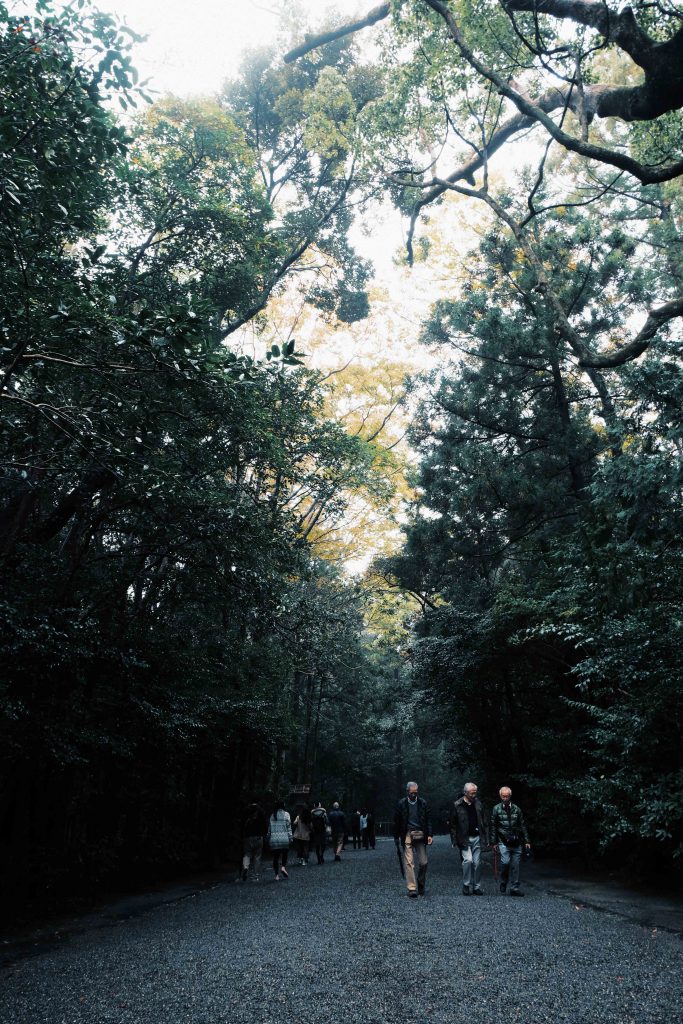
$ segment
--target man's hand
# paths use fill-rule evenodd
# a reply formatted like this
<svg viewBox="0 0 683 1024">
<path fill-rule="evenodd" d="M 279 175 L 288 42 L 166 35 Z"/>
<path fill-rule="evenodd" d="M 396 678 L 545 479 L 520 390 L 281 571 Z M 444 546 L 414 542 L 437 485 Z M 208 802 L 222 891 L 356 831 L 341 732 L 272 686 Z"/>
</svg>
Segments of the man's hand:
<svg viewBox="0 0 683 1024">
<path fill-rule="evenodd" d="M 433 839 L 430 835 L 428 838 L 427 836 L 427 845 L 431 845 L 433 841 Z"/>
<path fill-rule="evenodd" d="M 530 843 L 526 843 L 525 846 L 526 849 L 529 850 L 531 849 L 531 845 Z"/>
</svg>

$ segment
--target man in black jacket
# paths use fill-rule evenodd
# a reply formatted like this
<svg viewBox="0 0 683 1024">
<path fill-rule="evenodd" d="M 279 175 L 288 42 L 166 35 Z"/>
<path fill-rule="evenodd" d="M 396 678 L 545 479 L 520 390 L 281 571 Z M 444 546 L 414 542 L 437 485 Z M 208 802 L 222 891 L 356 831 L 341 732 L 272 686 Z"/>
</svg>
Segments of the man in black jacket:
<svg viewBox="0 0 683 1024">
<path fill-rule="evenodd" d="M 341 853 L 343 848 L 346 831 L 346 821 L 345 816 L 340 807 L 339 803 L 335 801 L 332 806 L 332 808 L 328 813 L 328 819 L 331 830 L 331 838 L 335 861 L 341 861 Z"/>
<path fill-rule="evenodd" d="M 428 860 L 427 855 L 427 846 L 432 844 L 433 832 L 426 801 L 418 795 L 418 786 L 416 782 L 408 782 L 406 789 L 406 796 L 398 801 L 394 821 L 394 837 L 397 848 L 403 847 L 406 883 L 409 897 L 414 898 L 425 893 L 425 883 Z M 418 866 L 417 877 L 415 871 L 416 861 Z"/>
<path fill-rule="evenodd" d="M 263 850 L 264 838 L 267 832 L 268 824 L 266 816 L 262 808 L 257 803 L 252 803 L 248 808 L 242 824 L 242 850 L 243 856 L 240 877 L 243 882 L 247 881 L 249 869 L 251 868 L 252 881 L 259 882 L 259 868 Z"/>
<path fill-rule="evenodd" d="M 487 825 L 484 809 L 477 795 L 477 785 L 471 782 L 464 785 L 463 796 L 454 803 L 454 811 L 451 824 L 452 843 L 459 848 L 462 859 L 462 873 L 463 895 L 483 895 L 480 882 L 481 874 L 481 846 L 487 839 Z"/>
</svg>

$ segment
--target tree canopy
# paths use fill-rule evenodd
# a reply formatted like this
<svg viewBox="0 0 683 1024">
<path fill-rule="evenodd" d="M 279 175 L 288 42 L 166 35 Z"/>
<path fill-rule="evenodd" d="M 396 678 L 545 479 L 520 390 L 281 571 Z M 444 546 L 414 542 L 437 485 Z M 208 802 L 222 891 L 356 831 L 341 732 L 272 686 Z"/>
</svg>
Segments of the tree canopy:
<svg viewBox="0 0 683 1024">
<path fill-rule="evenodd" d="M 553 842 L 545 822 L 608 853 L 648 851 L 670 864 L 682 841 L 679 662 L 681 646 L 681 316 L 683 312 L 681 12 L 667 0 L 624 7 L 590 0 L 396 0 L 314 34 L 296 22 L 289 52 L 273 47 L 252 51 L 215 98 L 149 97 L 132 64 L 133 33 L 87 1 L 63 7 L 41 0 L 32 16 L 14 16 L 1 4 L 0 241 L 4 273 L 0 309 L 0 601 L 3 866 L 6 898 L 68 888 L 75 861 L 86 885 L 151 869 L 210 862 L 230 851 L 227 798 L 270 800 L 308 782 L 323 795 L 388 809 L 407 772 L 422 768 L 439 811 L 464 773 L 476 773 L 488 795 L 514 781 L 542 840 Z M 405 244 L 384 291 L 375 282 L 366 239 L 389 206 L 405 223 Z M 422 327 L 402 315 L 408 289 L 420 288 Z M 454 210 L 468 225 L 466 245 L 448 220 Z"/>
</svg>

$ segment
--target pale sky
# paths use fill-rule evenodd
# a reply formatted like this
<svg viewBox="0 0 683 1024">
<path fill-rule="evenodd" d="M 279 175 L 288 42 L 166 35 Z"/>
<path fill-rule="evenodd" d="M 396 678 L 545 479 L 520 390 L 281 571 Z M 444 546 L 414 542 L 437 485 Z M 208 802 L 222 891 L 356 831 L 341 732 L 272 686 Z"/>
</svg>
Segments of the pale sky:
<svg viewBox="0 0 683 1024">
<path fill-rule="evenodd" d="M 147 41 L 136 46 L 134 62 L 142 78 L 151 78 L 150 86 L 163 93 L 170 92 L 180 95 L 213 93 L 218 90 L 225 79 L 232 76 L 244 50 L 273 41 L 276 37 L 280 21 L 280 12 L 293 6 L 291 0 L 146 0 L 98 0 L 97 7 L 120 16 L 133 29 L 149 37 Z M 296 0 L 304 15 L 309 13 L 312 27 L 330 10 L 350 16 L 373 6 L 373 0 L 336 0 L 332 4 L 322 0 Z"/>
</svg>

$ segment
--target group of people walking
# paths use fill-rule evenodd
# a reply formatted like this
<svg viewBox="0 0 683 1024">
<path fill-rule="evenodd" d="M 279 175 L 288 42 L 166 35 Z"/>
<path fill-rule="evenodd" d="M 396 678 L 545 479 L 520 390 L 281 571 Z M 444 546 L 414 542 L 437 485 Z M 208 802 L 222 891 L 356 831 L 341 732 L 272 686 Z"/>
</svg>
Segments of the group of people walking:
<svg viewBox="0 0 683 1024">
<path fill-rule="evenodd" d="M 300 805 L 293 821 L 283 801 L 277 801 L 269 818 L 258 804 L 251 804 L 243 822 L 241 880 L 246 882 L 250 874 L 253 881 L 258 881 L 264 846 L 269 848 L 275 880 L 288 879 L 288 862 L 290 847 L 294 845 L 299 866 L 307 866 L 312 849 L 315 853 L 318 864 L 324 864 L 328 842 L 333 852 L 335 861 L 340 861 L 349 832 L 346 816 L 337 801 L 328 812 L 320 800 L 311 808 L 307 803 Z M 375 849 L 375 836 L 374 817 L 368 809 L 354 811 L 351 817 L 351 834 L 354 849 Z"/>
<path fill-rule="evenodd" d="M 500 800 L 494 807 L 489 821 L 478 795 L 478 786 L 469 781 L 464 787 L 462 796 L 454 802 L 449 824 L 452 844 L 460 853 L 462 869 L 462 895 L 484 895 L 481 885 L 481 854 L 483 846 L 488 844 L 499 852 L 501 869 L 499 887 L 501 893 L 516 897 L 523 896 L 520 886 L 520 865 L 523 849 L 530 850 L 529 835 L 521 808 L 512 802 L 512 790 L 508 787 L 502 787 L 499 792 Z M 424 894 L 428 861 L 427 850 L 432 843 L 433 833 L 427 802 L 419 795 L 417 782 L 408 782 L 405 797 L 398 801 L 394 819 L 394 838 L 407 886 L 407 896 L 414 898 Z"/>
<path fill-rule="evenodd" d="M 459 851 L 462 871 L 462 891 L 464 895 L 483 895 L 481 884 L 481 853 L 486 846 L 492 847 L 500 857 L 499 891 L 514 897 L 523 896 L 520 886 L 520 864 L 523 850 L 530 850 L 529 834 L 521 808 L 512 802 L 512 790 L 506 786 L 499 790 L 500 802 L 495 805 L 489 818 L 479 797 L 477 784 L 469 782 L 464 786 L 462 796 L 455 800 L 448 823 L 453 847 Z M 328 842 L 333 852 L 335 861 L 339 861 L 349 832 L 347 818 L 337 801 L 328 812 L 320 800 L 311 807 L 307 804 L 300 805 L 293 821 L 283 801 L 277 801 L 269 818 L 257 803 L 248 808 L 243 825 L 243 854 L 240 879 L 258 881 L 264 846 L 269 847 L 275 881 L 288 878 L 288 861 L 290 846 L 295 845 L 299 866 L 308 865 L 311 848 L 315 853 L 318 864 L 324 864 Z M 409 898 L 424 895 L 428 862 L 428 849 L 433 840 L 433 831 L 427 802 L 418 795 L 418 783 L 408 782 L 405 797 L 398 801 L 394 818 L 393 834 Z M 350 831 L 354 849 L 375 849 L 375 817 L 366 809 L 351 814 Z"/>
</svg>

